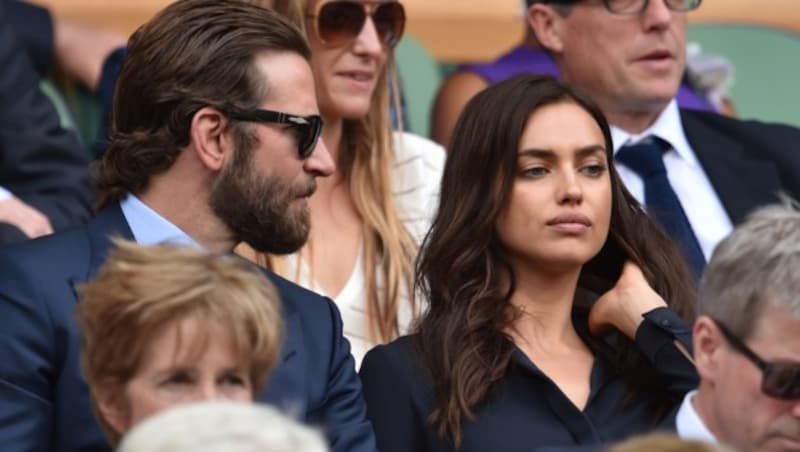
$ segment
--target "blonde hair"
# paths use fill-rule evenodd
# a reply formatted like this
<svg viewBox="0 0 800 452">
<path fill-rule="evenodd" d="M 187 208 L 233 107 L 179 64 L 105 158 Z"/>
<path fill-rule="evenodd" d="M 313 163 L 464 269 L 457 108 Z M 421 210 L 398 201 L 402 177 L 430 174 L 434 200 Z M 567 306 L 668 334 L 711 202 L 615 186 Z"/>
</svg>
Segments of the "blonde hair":
<svg viewBox="0 0 800 452">
<path fill-rule="evenodd" d="M 391 171 L 395 157 L 390 116 L 390 99 L 388 83 L 390 77 L 393 86 L 399 87 L 395 69 L 393 51 L 389 48 L 387 62 L 377 81 L 369 110 L 365 117 L 355 120 L 344 120 L 340 161 L 336 162 L 348 183 L 355 207 L 363 220 L 363 261 L 366 282 L 368 330 L 371 339 L 387 342 L 400 335 L 398 312 L 400 291 L 405 289 L 409 299 L 411 313 L 417 312 L 413 288 L 414 259 L 418 248 L 411 234 L 401 221 L 392 193 L 392 182 Z M 306 10 L 312 0 L 274 0 L 273 7 L 279 13 L 285 16 L 308 34 L 308 28 L 305 23 Z M 270 257 L 262 257 L 258 261 L 279 271 Z M 399 95 L 396 88 L 391 101 L 399 112 Z M 380 291 L 377 283 L 380 274 L 384 287 Z"/>
<path fill-rule="evenodd" d="M 82 335 L 81 364 L 86 380 L 92 392 L 102 384 L 112 383 L 122 385 L 134 377 L 150 340 L 167 325 L 189 318 L 218 322 L 228 334 L 237 357 L 245 362 L 255 391 L 260 389 L 279 359 L 283 334 L 283 327 L 277 291 L 260 270 L 238 257 L 214 255 L 186 246 L 172 245 L 143 246 L 120 239 L 113 239 L 117 248 L 112 250 L 94 280 L 77 288 L 81 298 L 76 310 L 76 319 Z M 92 405 L 103 428 L 114 442 L 120 437 L 103 418 L 93 397 Z M 204 344 L 190 344 L 192 350 L 201 350 Z M 206 336 L 203 341 L 214 340 Z"/>
<path fill-rule="evenodd" d="M 118 452 L 210 452 L 214 451 L 239 452 L 325 452 L 329 450 L 321 433 L 290 418 L 270 406 L 225 402 L 204 402 L 185 405 L 156 415 L 142 422 L 127 434 L 118 448 Z"/>
</svg>

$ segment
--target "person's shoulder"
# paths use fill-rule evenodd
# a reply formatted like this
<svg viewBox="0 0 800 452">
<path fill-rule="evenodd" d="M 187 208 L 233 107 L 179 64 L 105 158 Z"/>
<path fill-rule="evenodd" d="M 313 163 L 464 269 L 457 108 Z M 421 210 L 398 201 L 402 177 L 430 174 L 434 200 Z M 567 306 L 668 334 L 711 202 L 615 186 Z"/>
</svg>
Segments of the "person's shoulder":
<svg viewBox="0 0 800 452">
<path fill-rule="evenodd" d="M 433 399 L 432 387 L 428 372 L 425 368 L 421 360 L 416 343 L 418 337 L 414 335 L 408 335 L 396 339 L 390 343 L 376 346 L 367 353 L 363 359 L 359 373 L 368 405 L 377 399 L 382 400 L 409 397 L 413 405 L 417 406 L 421 411 L 426 411 L 431 406 Z M 387 393 L 388 388 L 392 394 Z"/>
<path fill-rule="evenodd" d="M 686 109 L 682 109 L 681 114 L 688 127 L 699 124 L 703 126 L 713 128 L 723 133 L 738 134 L 746 134 L 758 138 L 758 137 L 773 138 L 776 134 L 782 137 L 800 137 L 800 128 L 786 124 L 749 119 L 742 119 L 730 117 L 713 112 Z"/>
<path fill-rule="evenodd" d="M 332 334 L 341 328 L 341 315 L 337 306 L 329 297 L 321 295 L 280 276 L 269 270 L 263 269 L 262 270 L 278 290 L 285 315 L 297 314 L 301 318 L 305 329 L 313 330 L 315 335 L 326 340 L 330 339 L 329 333 Z"/>
<path fill-rule="evenodd" d="M 414 369 L 418 359 L 415 346 L 416 335 L 406 335 L 398 338 L 387 344 L 378 345 L 371 349 L 366 355 L 362 364 L 362 372 L 367 371 L 375 365 L 390 372 L 391 370 L 404 372 L 410 369 Z"/>
<path fill-rule="evenodd" d="M 395 166 L 399 167 L 416 164 L 421 164 L 432 170 L 436 170 L 440 172 L 444 165 L 445 157 L 445 151 L 442 146 L 427 138 L 408 132 L 394 131 L 393 135 L 395 155 Z"/>
<path fill-rule="evenodd" d="M 6 246 L 0 249 L 0 301 L 5 301 L 0 308 L 3 324 L 7 326 L 6 322 L 19 322 L 18 313 L 25 312 L 25 321 L 44 322 L 35 324 L 37 329 L 42 329 L 41 334 L 45 335 L 45 325 L 69 325 L 76 295 L 74 286 L 85 281 L 90 272 L 89 243 L 88 236 L 82 228 L 73 228 L 47 236 Z"/>
<path fill-rule="evenodd" d="M 2 269 L 6 269 L 10 266 L 21 270 L 44 271 L 51 273 L 60 269 L 74 271 L 76 270 L 76 263 L 81 255 L 87 255 L 89 246 L 89 240 L 86 227 L 82 225 L 70 228 L 42 237 L 4 246 L 0 250 L 0 274 L 6 273 Z"/>
<path fill-rule="evenodd" d="M 269 270 L 261 269 L 264 273 L 276 287 L 278 290 L 284 305 L 290 309 L 296 311 L 312 313 L 320 313 L 325 312 L 330 309 L 332 301 L 325 297 L 284 278 Z"/>
<path fill-rule="evenodd" d="M 414 234 L 427 232 L 434 205 L 438 199 L 439 190 L 445 162 L 444 148 L 425 138 L 406 132 L 394 132 L 394 138 L 395 159 L 391 170 L 392 190 L 398 210 L 402 213 L 401 217 L 407 221 L 416 222 L 422 219 L 424 224 L 414 226 L 406 226 L 416 230 Z"/>
</svg>

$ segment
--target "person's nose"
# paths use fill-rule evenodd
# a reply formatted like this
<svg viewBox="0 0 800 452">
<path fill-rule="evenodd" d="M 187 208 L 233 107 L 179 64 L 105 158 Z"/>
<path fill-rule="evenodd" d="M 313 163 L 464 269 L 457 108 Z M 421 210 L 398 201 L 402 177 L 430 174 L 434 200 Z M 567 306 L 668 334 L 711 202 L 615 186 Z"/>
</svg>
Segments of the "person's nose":
<svg viewBox="0 0 800 452">
<path fill-rule="evenodd" d="M 335 163 L 327 147 L 321 137 L 317 142 L 315 149 L 309 157 L 304 160 L 304 170 L 317 176 L 326 177 L 330 175 L 335 171 L 336 167 Z"/>
<path fill-rule="evenodd" d="M 665 0 L 650 0 L 645 8 L 641 13 L 644 26 L 647 29 L 666 29 L 670 24 L 673 18 L 673 15 L 677 13 L 669 9 Z"/>
<path fill-rule="evenodd" d="M 583 189 L 575 171 L 571 168 L 562 170 L 559 180 L 558 195 L 558 201 L 562 204 L 579 204 L 582 200 L 582 195 Z"/>
<path fill-rule="evenodd" d="M 355 40 L 353 46 L 354 53 L 361 55 L 367 55 L 374 58 L 380 57 L 385 50 L 372 17 L 368 15 L 362 28 Z"/>
<path fill-rule="evenodd" d="M 800 420 L 800 399 L 795 399 L 792 403 L 791 415 Z"/>
<path fill-rule="evenodd" d="M 194 402 L 209 401 L 219 400 L 224 398 L 222 393 L 218 387 L 215 381 L 209 381 L 207 382 L 203 382 L 197 386 L 193 399 Z"/>
</svg>

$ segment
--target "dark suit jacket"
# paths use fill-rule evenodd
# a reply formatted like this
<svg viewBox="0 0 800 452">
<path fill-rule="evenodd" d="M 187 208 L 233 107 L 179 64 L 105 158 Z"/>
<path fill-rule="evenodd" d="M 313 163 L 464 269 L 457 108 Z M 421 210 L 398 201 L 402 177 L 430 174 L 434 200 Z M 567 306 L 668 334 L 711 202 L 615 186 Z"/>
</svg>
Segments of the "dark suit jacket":
<svg viewBox="0 0 800 452">
<path fill-rule="evenodd" d="M 800 200 L 800 129 L 784 125 L 763 123 L 758 121 L 745 121 L 729 118 L 713 113 L 685 110 L 681 110 L 682 121 L 687 138 L 703 167 L 722 204 L 735 226 L 754 208 L 777 201 L 777 192 L 783 191 Z"/>
<path fill-rule="evenodd" d="M 91 206 L 91 196 L 88 180 L 88 154 L 80 145 L 77 135 L 60 127 L 60 118 L 52 104 L 39 88 L 39 77 L 32 67 L 28 58 L 20 48 L 14 32 L 7 19 L 4 2 L 0 2 L 0 185 L 48 217 L 54 229 L 61 229 L 84 221 L 89 217 Z M 7 224 L 0 226 L 0 245 L 21 237 L 21 231 Z"/>
<path fill-rule="evenodd" d="M 46 76 L 53 60 L 54 50 L 54 39 L 53 20 L 47 8 L 17 0 L 0 0 L 0 5 L 4 7 L 8 18 L 8 22 L 14 30 L 20 46 L 25 50 L 38 74 L 42 77 Z"/>
<path fill-rule="evenodd" d="M 111 245 L 109 236 L 133 237 L 118 205 L 116 205 L 103 211 L 86 225 L 70 229 L 44 238 L 8 246 L 0 251 L 0 449 L 11 451 L 111 451 L 92 414 L 88 390 L 79 370 L 80 338 L 73 321 L 73 312 L 77 302 L 74 286 L 93 278 Z M 364 402 L 347 341 L 343 338 L 341 320 L 337 309 L 331 301 L 269 273 L 282 298 L 287 335 L 281 362 L 258 398 L 286 408 L 303 420 L 323 428 L 334 452 L 371 452 L 375 450 L 372 428 L 366 419 Z"/>
</svg>

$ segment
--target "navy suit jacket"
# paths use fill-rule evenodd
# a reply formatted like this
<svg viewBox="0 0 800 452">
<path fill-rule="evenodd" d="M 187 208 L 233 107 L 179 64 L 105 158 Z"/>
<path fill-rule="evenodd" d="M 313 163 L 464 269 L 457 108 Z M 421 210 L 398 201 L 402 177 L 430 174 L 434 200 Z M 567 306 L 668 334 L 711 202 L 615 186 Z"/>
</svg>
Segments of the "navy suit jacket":
<svg viewBox="0 0 800 452">
<path fill-rule="evenodd" d="M 785 125 L 733 119 L 713 113 L 688 110 L 681 110 L 681 118 L 687 138 L 697 156 L 729 217 L 734 225 L 742 221 L 749 212 L 760 206 L 778 201 L 777 193 L 782 191 L 800 201 L 800 129 Z"/>
<path fill-rule="evenodd" d="M 100 213 L 86 225 L 63 231 L 50 236 L 0 249 L 0 449 L 15 452 L 44 451 L 83 452 L 112 450 L 92 414 L 89 392 L 79 368 L 80 337 L 73 320 L 73 312 L 77 302 L 75 286 L 85 282 L 96 274 L 112 244 L 108 237 L 115 236 L 132 239 L 132 234 L 118 204 Z M 284 407 L 304 421 L 322 427 L 334 452 L 371 452 L 376 450 L 372 427 L 366 419 L 365 406 L 347 341 L 343 338 L 340 314 L 331 301 L 272 274 L 267 273 L 280 292 L 287 334 L 281 361 L 257 399 Z"/>
<path fill-rule="evenodd" d="M 0 0 L 0 6 L 4 7 L 8 22 L 14 31 L 18 40 L 19 45 L 26 51 L 33 66 L 41 77 L 46 76 L 54 58 L 54 32 L 53 21 L 48 8 L 18 0 Z"/>
</svg>

